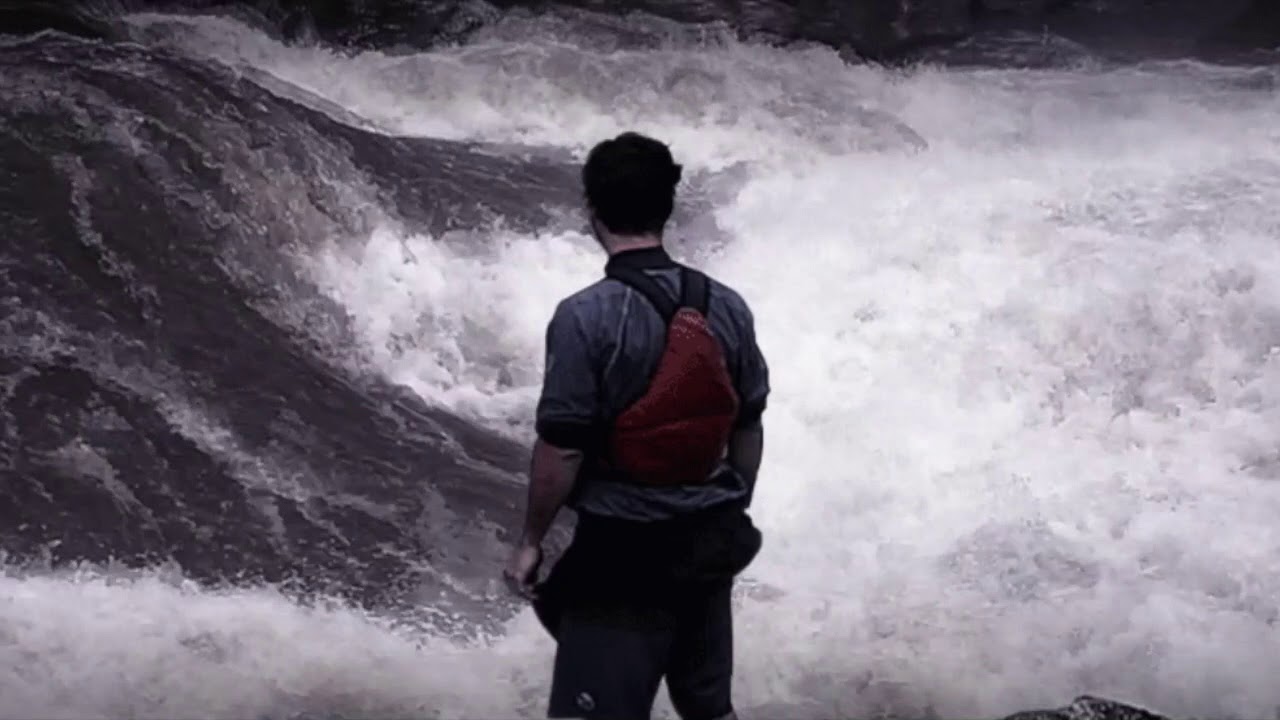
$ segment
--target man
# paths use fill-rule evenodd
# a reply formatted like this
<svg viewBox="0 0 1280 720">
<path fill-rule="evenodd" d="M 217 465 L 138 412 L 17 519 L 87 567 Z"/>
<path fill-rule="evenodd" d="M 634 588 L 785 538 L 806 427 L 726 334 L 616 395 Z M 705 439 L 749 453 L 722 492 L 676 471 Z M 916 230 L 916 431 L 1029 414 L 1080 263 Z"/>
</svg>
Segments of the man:
<svg viewBox="0 0 1280 720">
<path fill-rule="evenodd" d="M 734 718 L 731 690 L 733 640 L 730 595 L 733 579 L 756 557 L 762 538 L 747 515 L 763 450 L 761 418 L 769 391 L 768 368 L 756 342 L 753 317 L 745 301 L 730 288 L 672 260 L 663 247 L 663 231 L 671 215 L 681 171 L 664 144 L 633 132 L 597 144 L 581 170 L 592 231 L 608 255 L 605 277 L 560 302 L 547 328 L 545 380 L 536 413 L 537 440 L 534 447 L 525 527 L 504 573 L 514 590 L 532 599 L 539 619 L 557 641 L 548 717 L 647 719 L 663 677 L 675 709 L 686 720 Z M 561 507 L 567 504 L 578 513 L 572 542 L 543 584 L 537 583 L 542 541 Z"/>
</svg>

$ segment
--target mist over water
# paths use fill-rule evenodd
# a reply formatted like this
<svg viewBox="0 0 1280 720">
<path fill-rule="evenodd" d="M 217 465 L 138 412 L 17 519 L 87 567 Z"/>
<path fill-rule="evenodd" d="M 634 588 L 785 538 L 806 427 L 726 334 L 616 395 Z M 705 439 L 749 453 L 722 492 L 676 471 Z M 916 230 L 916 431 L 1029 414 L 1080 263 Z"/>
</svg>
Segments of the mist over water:
<svg viewBox="0 0 1280 720">
<path fill-rule="evenodd" d="M 745 717 L 914 716 L 997 716 L 1094 692 L 1180 717 L 1272 717 L 1280 705 L 1280 452 L 1280 98 L 1273 89 L 1280 70 L 1177 63 L 1030 71 L 847 66 L 829 49 L 782 49 L 676 34 L 653 46 L 623 47 L 607 31 L 575 36 L 550 23 L 512 17 L 463 46 L 401 56 L 286 46 L 231 20 L 133 16 L 135 38 L 217 63 L 333 117 L 395 135 L 551 146 L 575 158 L 599 139 L 629 128 L 659 136 L 698 179 L 686 192 L 710 199 L 673 228 L 673 248 L 747 296 L 773 376 L 765 459 L 753 512 L 767 539 L 749 578 L 774 590 L 743 593 L 738 616 L 736 700 Z M 309 607 L 266 588 L 203 591 L 171 571 L 28 571 L 14 566 L 0 580 L 0 717 L 541 717 L 554 646 L 526 611 L 499 632 L 460 641 L 345 606 Z M 431 234 L 406 223 L 376 222 L 368 233 L 296 243 L 288 256 L 310 283 L 347 313 L 360 367 L 410 389 L 426 402 L 522 442 L 530 441 L 546 321 L 559 298 L 599 277 L 604 258 L 572 218 L 530 231 L 498 221 L 473 230 Z M 619 33 L 654 32 L 639 19 Z"/>
</svg>

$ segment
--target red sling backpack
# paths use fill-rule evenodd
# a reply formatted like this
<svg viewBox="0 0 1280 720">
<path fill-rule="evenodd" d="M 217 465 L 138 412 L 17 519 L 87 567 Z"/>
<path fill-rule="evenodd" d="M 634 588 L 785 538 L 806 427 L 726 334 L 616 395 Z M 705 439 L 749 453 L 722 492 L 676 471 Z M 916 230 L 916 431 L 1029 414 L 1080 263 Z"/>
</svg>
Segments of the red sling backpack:
<svg viewBox="0 0 1280 720">
<path fill-rule="evenodd" d="M 645 393 L 616 418 L 605 445 L 609 468 L 627 480 L 641 484 L 666 486 L 707 482 L 725 453 L 740 404 L 719 342 L 711 330 L 708 319 L 710 282 L 703 273 L 681 266 L 681 300 L 676 304 L 656 281 L 639 269 L 611 268 L 607 275 L 635 289 L 651 303 L 667 324 L 666 347 Z"/>
</svg>

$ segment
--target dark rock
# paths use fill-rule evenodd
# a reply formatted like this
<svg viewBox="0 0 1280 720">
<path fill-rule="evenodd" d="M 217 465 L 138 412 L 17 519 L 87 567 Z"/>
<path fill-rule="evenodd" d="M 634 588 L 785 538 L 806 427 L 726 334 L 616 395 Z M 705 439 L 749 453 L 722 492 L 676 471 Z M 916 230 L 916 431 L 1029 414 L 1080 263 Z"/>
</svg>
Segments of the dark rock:
<svg viewBox="0 0 1280 720">
<path fill-rule="evenodd" d="M 979 33 L 955 43 L 924 48 L 914 54 L 915 60 L 952 67 L 964 66 L 1043 69 L 1064 69 L 1090 67 L 1099 61 L 1098 57 L 1082 44 L 1061 37 L 1023 31 L 996 31 Z"/>
<path fill-rule="evenodd" d="M 102 37 L 108 32 L 107 25 L 95 14 L 68 2 L 60 2 L 56 0 L 29 0 L 22 2 L 15 0 L 0 0 L 0 34 L 24 35 L 46 30 L 53 30 L 83 37 Z"/>
<path fill-rule="evenodd" d="M 1086 695 L 1080 697 L 1064 708 L 1054 709 L 1024 711 L 1008 716 L 1003 720 L 1166 720 L 1165 717 L 1140 708 L 1101 698 Z"/>
<path fill-rule="evenodd" d="M 462 40 L 515 8 L 532 12 L 585 11 L 607 16 L 639 12 L 681 23 L 726 25 L 742 36 L 779 42 L 816 42 L 840 49 L 847 58 L 917 61 L 922 50 L 949 45 L 981 33 L 1019 31 L 1058 36 L 1118 59 L 1204 55 L 1217 58 L 1280 46 L 1280 4 L 1271 0 L 1224 0 L 1214 3 L 1190 0 L 864 0 L 857 3 L 835 0 L 556 0 L 238 0 L 135 0 L 124 5 L 130 10 L 230 14 L 290 41 L 323 43 L 348 48 L 376 47 L 386 52 L 409 51 Z M 0 33 L 28 33 L 47 28 L 92 37 L 108 34 L 111 26 L 104 3 L 39 1 L 24 3 L 0 0 Z M 989 62 L 1000 63 L 999 54 L 984 54 Z"/>
<path fill-rule="evenodd" d="M 975 0 L 974 9 L 976 13 L 1015 13 L 1025 15 L 1035 15 L 1043 13 L 1052 8 L 1066 4 L 1063 0 Z"/>
<path fill-rule="evenodd" d="M 1102 2 L 1076 2 L 1059 7 L 1044 17 L 1040 29 L 1044 32 L 1072 40 L 1117 60 L 1124 61 L 1152 58 L 1170 58 L 1196 56 L 1200 51 L 1203 39 L 1213 36 L 1236 21 L 1245 13 L 1252 0 L 1222 0 L 1218 2 L 1204 2 L 1200 0 L 1106 0 Z M 1219 45 L 1220 52 L 1229 49 Z"/>
<path fill-rule="evenodd" d="M 1280 3 L 1275 0 L 1254 0 L 1251 4 L 1238 14 L 1234 20 L 1217 32 L 1210 35 L 1203 40 L 1202 47 L 1209 52 L 1223 48 L 1249 48 L 1267 50 L 1280 50 Z"/>
</svg>

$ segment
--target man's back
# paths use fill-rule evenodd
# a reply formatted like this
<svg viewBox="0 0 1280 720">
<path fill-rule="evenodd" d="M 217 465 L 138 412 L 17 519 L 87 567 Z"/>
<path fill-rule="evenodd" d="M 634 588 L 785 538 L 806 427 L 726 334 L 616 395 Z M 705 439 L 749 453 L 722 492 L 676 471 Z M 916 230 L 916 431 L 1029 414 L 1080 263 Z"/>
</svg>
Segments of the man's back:
<svg viewBox="0 0 1280 720">
<path fill-rule="evenodd" d="M 580 512 L 639 521 L 664 519 L 750 497 L 749 482 L 724 459 L 706 483 L 668 487 L 644 486 L 618 478 L 600 463 L 595 461 L 613 420 L 647 391 L 667 343 L 667 323 L 643 294 L 616 279 L 604 278 L 561 301 L 547 330 L 547 374 L 536 415 L 539 435 L 562 447 L 581 447 L 588 455 L 570 503 Z M 710 278 L 707 324 L 720 344 L 739 403 L 738 426 L 758 423 L 769 392 L 767 365 L 756 343 L 753 316 L 746 302 L 737 292 Z M 606 268 L 637 269 L 651 276 L 674 301 L 680 297 L 680 267 L 661 247 L 615 254 Z"/>
</svg>

